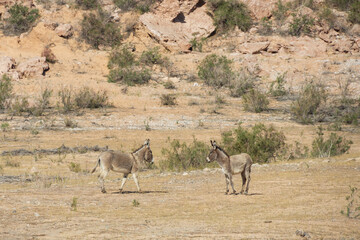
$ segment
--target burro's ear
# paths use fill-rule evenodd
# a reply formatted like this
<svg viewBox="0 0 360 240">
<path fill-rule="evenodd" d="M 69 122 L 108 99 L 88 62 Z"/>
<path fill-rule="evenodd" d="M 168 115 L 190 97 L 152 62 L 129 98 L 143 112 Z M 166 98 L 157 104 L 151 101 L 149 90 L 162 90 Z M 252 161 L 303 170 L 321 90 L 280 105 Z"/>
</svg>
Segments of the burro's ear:
<svg viewBox="0 0 360 240">
<path fill-rule="evenodd" d="M 215 139 L 212 143 L 213 148 L 216 149 L 217 145 L 216 146 L 216 142 Z"/>
<path fill-rule="evenodd" d="M 211 139 L 210 141 L 211 145 L 213 145 L 213 141 Z"/>
<path fill-rule="evenodd" d="M 150 143 L 150 139 L 146 139 L 144 143 L 144 145 L 150 146 L 149 145 Z"/>
</svg>

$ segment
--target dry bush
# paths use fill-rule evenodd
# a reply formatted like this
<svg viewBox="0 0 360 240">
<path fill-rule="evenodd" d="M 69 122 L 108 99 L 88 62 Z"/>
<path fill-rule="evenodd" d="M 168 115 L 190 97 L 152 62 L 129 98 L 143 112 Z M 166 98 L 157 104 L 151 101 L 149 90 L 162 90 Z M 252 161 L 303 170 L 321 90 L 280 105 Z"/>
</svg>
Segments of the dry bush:
<svg viewBox="0 0 360 240">
<path fill-rule="evenodd" d="M 268 110 L 269 100 L 268 100 L 266 95 L 257 90 L 253 89 L 252 88 L 249 92 L 242 96 L 244 103 L 244 110 L 257 113 Z"/>
<path fill-rule="evenodd" d="M 177 104 L 176 101 L 176 96 L 173 94 L 162 94 L 160 98 L 161 102 L 161 105 L 168 106 L 173 106 Z"/>
<path fill-rule="evenodd" d="M 52 51 L 49 46 L 46 46 L 43 51 L 42 50 L 41 56 L 46 58 L 46 61 L 50 63 L 55 63 L 57 62 L 57 58 L 56 57 Z"/>
</svg>

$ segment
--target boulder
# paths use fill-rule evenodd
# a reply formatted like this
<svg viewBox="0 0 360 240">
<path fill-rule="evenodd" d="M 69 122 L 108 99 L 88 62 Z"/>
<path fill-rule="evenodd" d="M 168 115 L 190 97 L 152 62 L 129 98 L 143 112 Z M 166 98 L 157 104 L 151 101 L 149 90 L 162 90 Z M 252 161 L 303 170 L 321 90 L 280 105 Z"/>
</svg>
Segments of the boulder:
<svg viewBox="0 0 360 240">
<path fill-rule="evenodd" d="M 288 53 L 294 54 L 294 55 L 302 57 L 317 57 L 325 55 L 327 51 L 327 44 L 323 41 L 319 39 L 316 39 L 312 38 L 305 36 L 307 37 L 293 38 L 294 40 L 289 42 L 287 45 Z"/>
<path fill-rule="evenodd" d="M 45 57 L 33 57 L 35 58 L 31 58 L 26 61 L 20 63 L 17 68 L 17 72 L 19 73 L 20 78 L 34 76 L 44 75 L 44 72 L 48 70 L 49 68 L 49 66 L 47 62 Z"/>
<path fill-rule="evenodd" d="M 270 17 L 272 14 L 272 12 L 275 8 L 276 10 L 276 2 L 277 4 L 278 0 L 242 0 L 242 2 L 246 4 L 251 13 L 252 16 L 258 20 L 260 20 L 264 17 Z M 289 2 L 289 0 L 284 0 L 283 3 Z"/>
<path fill-rule="evenodd" d="M 277 53 L 280 49 L 281 48 L 281 44 L 275 42 L 271 42 L 268 47 L 267 50 L 267 52 L 273 53 Z"/>
<path fill-rule="evenodd" d="M 140 16 L 140 21 L 146 28 L 150 36 L 151 36 L 161 43 L 166 49 L 173 51 L 188 51 L 191 46 L 190 41 L 195 38 L 200 39 L 204 37 L 208 37 L 215 29 L 212 18 L 207 13 L 207 7 L 205 1 L 201 0 L 165 0 L 155 7 L 154 11 L 150 13 L 146 13 Z"/>
<path fill-rule="evenodd" d="M 4 56 L 0 57 L 0 76 L 9 72 L 10 70 L 15 68 L 16 64 L 15 59 L 12 58 L 7 56 Z"/>
<path fill-rule="evenodd" d="M 72 25 L 68 24 L 61 24 L 57 27 L 56 27 L 55 31 L 58 36 L 65 38 L 70 38 L 73 34 L 73 29 Z"/>
<path fill-rule="evenodd" d="M 351 39 L 345 38 L 343 39 L 337 39 L 331 43 L 331 46 L 333 46 L 334 50 L 342 53 L 346 53 L 351 52 L 352 48 L 353 44 L 354 46 L 355 41 Z"/>
<path fill-rule="evenodd" d="M 240 47 L 238 49 L 239 52 L 247 54 L 256 54 L 261 52 L 262 51 L 266 51 L 268 47 L 270 44 L 270 42 L 250 42 L 240 45 Z"/>
<path fill-rule="evenodd" d="M 351 28 L 349 32 L 351 35 L 356 36 L 360 36 L 360 24 L 354 24 Z"/>
</svg>

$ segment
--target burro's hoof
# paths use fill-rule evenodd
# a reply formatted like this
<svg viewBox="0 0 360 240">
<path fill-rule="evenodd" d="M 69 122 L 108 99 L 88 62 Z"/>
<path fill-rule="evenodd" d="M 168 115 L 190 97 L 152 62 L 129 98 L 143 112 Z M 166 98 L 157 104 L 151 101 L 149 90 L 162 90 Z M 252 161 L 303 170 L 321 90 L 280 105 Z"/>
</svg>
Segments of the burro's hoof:
<svg viewBox="0 0 360 240">
<path fill-rule="evenodd" d="M 246 191 L 245 190 L 244 195 L 248 195 L 248 192 Z"/>
<path fill-rule="evenodd" d="M 229 191 L 227 191 L 226 190 L 225 195 L 228 195 Z"/>
<path fill-rule="evenodd" d="M 119 193 L 122 194 L 123 194 L 123 190 L 121 189 L 119 189 Z"/>
<path fill-rule="evenodd" d="M 233 195 L 237 195 L 236 191 L 234 191 L 230 194 Z"/>
<path fill-rule="evenodd" d="M 106 190 L 104 189 L 101 190 L 102 193 L 106 193 Z"/>
</svg>

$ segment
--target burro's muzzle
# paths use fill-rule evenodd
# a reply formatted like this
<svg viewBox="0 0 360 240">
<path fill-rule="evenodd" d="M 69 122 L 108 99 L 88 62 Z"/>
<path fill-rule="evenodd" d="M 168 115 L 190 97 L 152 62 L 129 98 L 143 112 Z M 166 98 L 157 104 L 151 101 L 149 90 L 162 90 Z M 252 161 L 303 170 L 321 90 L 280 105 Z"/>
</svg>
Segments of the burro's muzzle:
<svg viewBox="0 0 360 240">
<path fill-rule="evenodd" d="M 211 161 L 209 157 L 207 157 L 206 160 L 209 164 Z"/>
</svg>

